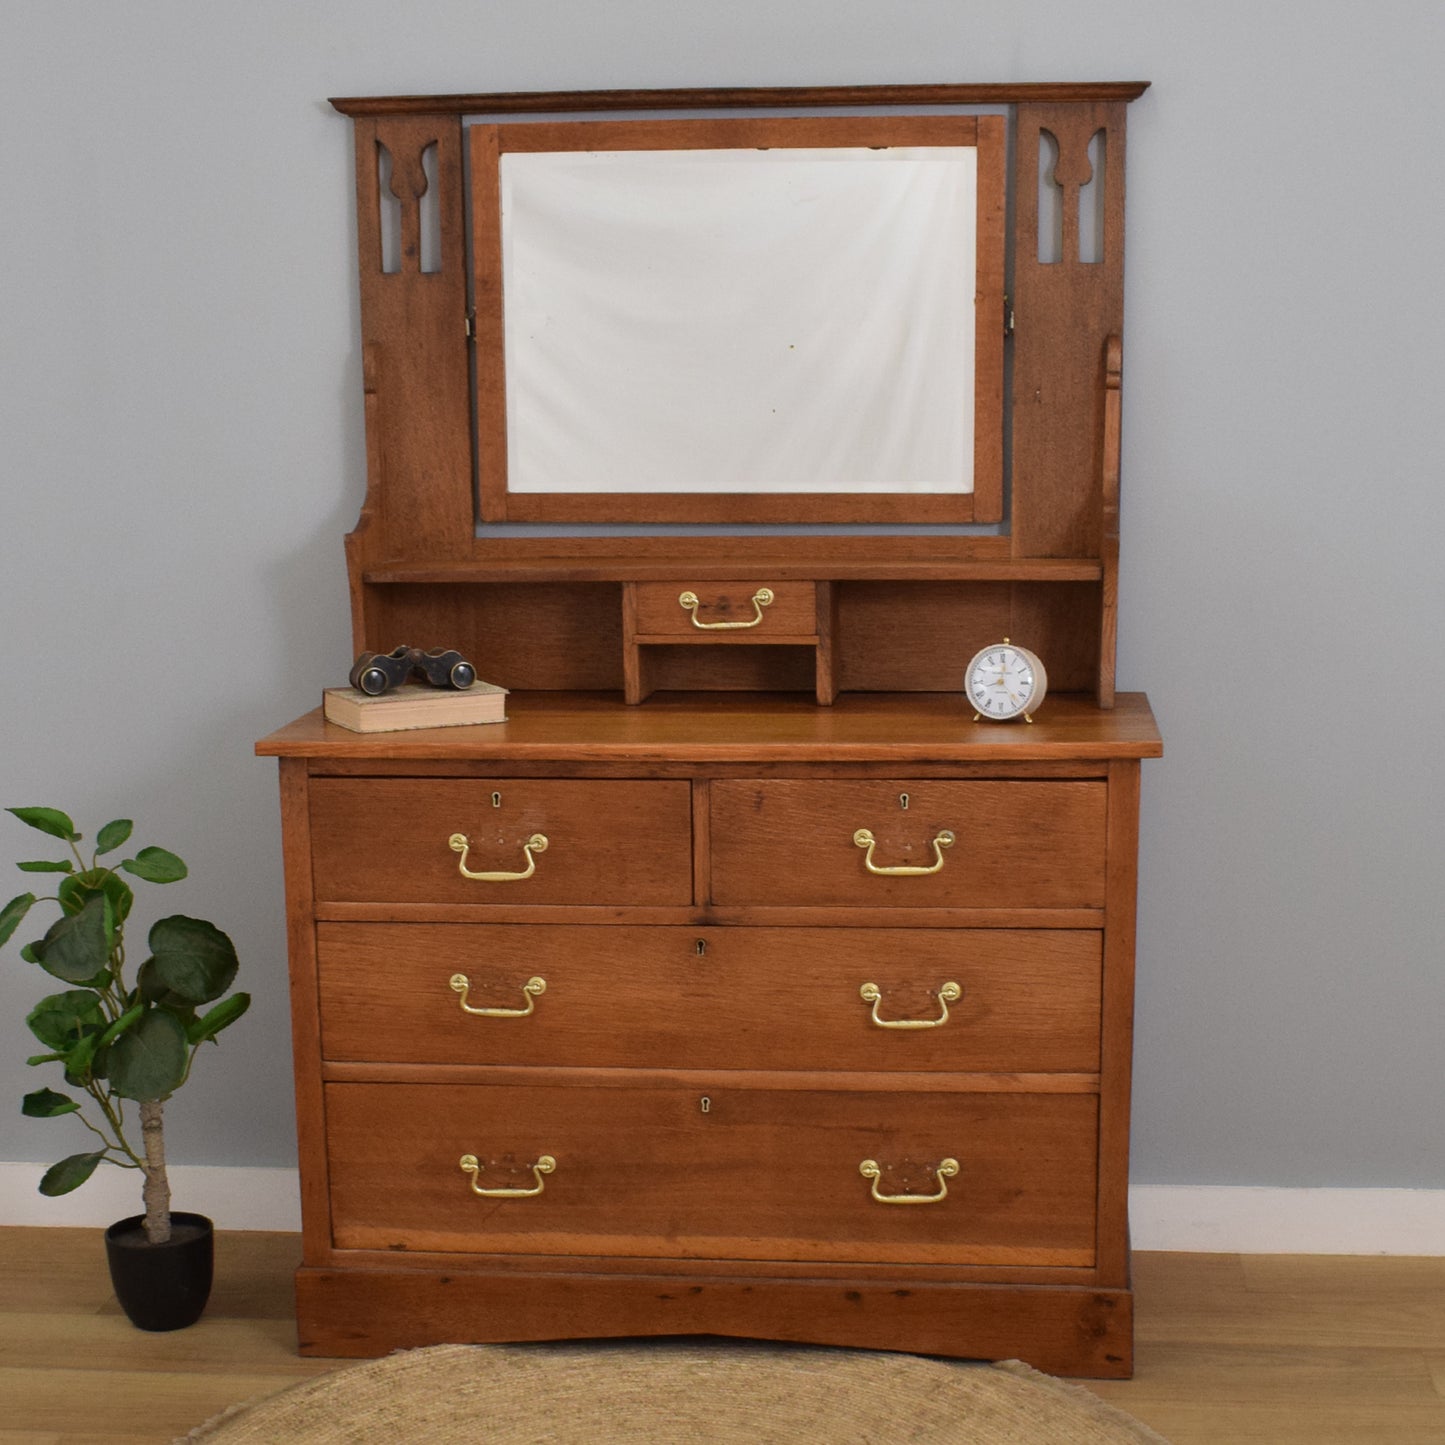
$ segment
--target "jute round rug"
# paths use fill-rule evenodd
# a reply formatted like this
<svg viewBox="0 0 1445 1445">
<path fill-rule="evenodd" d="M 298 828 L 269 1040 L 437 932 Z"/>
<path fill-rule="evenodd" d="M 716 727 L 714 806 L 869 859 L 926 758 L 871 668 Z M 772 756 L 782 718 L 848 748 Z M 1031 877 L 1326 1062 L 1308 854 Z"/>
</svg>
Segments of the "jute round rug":
<svg viewBox="0 0 1445 1445">
<path fill-rule="evenodd" d="M 903 1355 L 736 1342 L 660 1341 L 656 1342 L 432 1347 L 405 1352 L 308 1380 L 260 1402 L 237 1406 L 184 1438 L 221 1445 L 364 1445 L 414 1441 L 434 1445 L 862 1445 L 1140 1445 L 1167 1445 L 1162 1437 L 1078 1387 L 1011 1361 L 1000 1365 L 961 1364 Z"/>
</svg>

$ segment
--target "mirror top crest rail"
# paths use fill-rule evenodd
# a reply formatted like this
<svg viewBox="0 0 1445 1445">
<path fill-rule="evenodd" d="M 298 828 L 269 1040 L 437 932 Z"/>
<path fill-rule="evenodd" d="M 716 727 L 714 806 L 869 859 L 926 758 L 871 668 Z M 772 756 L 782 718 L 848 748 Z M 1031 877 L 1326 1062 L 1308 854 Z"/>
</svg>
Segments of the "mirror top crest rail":
<svg viewBox="0 0 1445 1445">
<path fill-rule="evenodd" d="M 1133 102 L 1150 86 L 1146 81 L 1121 82 L 1039 82 L 1004 84 L 891 84 L 784 87 L 620 89 L 555 92 L 542 91 L 334 98 L 329 102 L 341 113 L 351 117 L 488 113 L 533 113 L 563 110 L 586 111 L 701 108 L 895 106 Z"/>
</svg>

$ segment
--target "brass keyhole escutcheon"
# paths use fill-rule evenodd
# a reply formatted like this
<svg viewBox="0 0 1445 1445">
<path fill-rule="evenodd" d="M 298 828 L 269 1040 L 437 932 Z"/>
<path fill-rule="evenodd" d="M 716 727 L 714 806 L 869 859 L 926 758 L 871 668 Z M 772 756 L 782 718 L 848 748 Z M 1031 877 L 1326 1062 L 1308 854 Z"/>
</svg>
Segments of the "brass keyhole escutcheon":
<svg viewBox="0 0 1445 1445">
<path fill-rule="evenodd" d="M 502 796 L 500 791 L 493 791 L 491 795 L 491 803 L 494 809 L 500 808 L 502 801 Z"/>
<path fill-rule="evenodd" d="M 705 1115 L 710 1113 L 711 1105 L 711 1100 L 709 1096 L 702 1096 L 699 1102 L 700 1112 Z"/>
<path fill-rule="evenodd" d="M 899 794 L 899 802 L 901 810 L 908 811 L 910 798 L 908 793 L 904 792 Z"/>
<path fill-rule="evenodd" d="M 706 954 L 707 946 L 707 940 L 700 938 L 695 941 L 695 952 L 696 956 L 701 957 Z"/>
</svg>

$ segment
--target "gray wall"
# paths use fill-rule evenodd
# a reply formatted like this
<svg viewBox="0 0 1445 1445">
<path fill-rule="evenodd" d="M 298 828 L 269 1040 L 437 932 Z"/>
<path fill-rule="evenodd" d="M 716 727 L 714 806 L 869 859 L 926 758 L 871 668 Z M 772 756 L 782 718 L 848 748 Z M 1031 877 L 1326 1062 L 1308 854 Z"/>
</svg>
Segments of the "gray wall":
<svg viewBox="0 0 1445 1445">
<path fill-rule="evenodd" d="M 1442 765 L 1427 737 L 1445 713 L 1439 379 L 1445 374 L 1441 191 L 1434 167 L 1445 9 L 1434 3 L 1150 3 L 756 0 L 467 0 L 194 3 L 3 0 L 0 90 L 0 803 L 60 805 L 90 829 L 121 813 L 193 864 L 194 880 L 154 895 L 158 909 L 210 916 L 235 935 L 257 1003 L 172 1109 L 171 1156 L 186 1163 L 285 1164 L 293 1155 L 274 764 L 251 757 L 253 738 L 312 706 L 350 662 L 342 539 L 362 500 L 363 469 L 349 124 L 323 104 L 327 95 L 581 87 L 969 80 L 1151 79 L 1155 87 L 1131 109 L 1121 684 L 1149 691 L 1168 740 L 1165 760 L 1145 766 L 1134 1178 L 1141 1182 L 1445 1186 L 1441 1099 Z M 83 1130 L 19 1118 L 18 1095 L 40 1084 L 22 1018 L 41 989 L 9 947 L 0 978 L 1 1160 L 47 1160 L 86 1146 Z M 45 840 L 0 817 L 0 899 L 25 887 L 8 866 Z"/>
</svg>

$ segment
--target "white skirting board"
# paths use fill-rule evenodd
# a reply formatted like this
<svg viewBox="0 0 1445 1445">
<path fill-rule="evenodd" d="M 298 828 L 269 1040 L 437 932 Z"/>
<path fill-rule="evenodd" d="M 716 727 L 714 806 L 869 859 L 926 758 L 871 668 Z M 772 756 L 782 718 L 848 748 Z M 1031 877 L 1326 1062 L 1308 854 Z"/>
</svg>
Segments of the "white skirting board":
<svg viewBox="0 0 1445 1445">
<path fill-rule="evenodd" d="M 1132 1247 L 1141 1250 L 1242 1253 L 1445 1255 L 1445 1190 L 1378 1188 L 1301 1188 L 1139 1185 L 1130 1189 Z M 299 1180 L 293 1168 L 175 1166 L 170 1169 L 173 1208 L 209 1215 L 221 1229 L 292 1230 L 300 1229 Z M 135 1172 L 103 1168 L 75 1193 L 49 1200 L 36 1192 L 43 1165 L 0 1162 L 0 1225 L 72 1225 L 101 1227 L 140 1210 L 139 1178 Z"/>
</svg>

